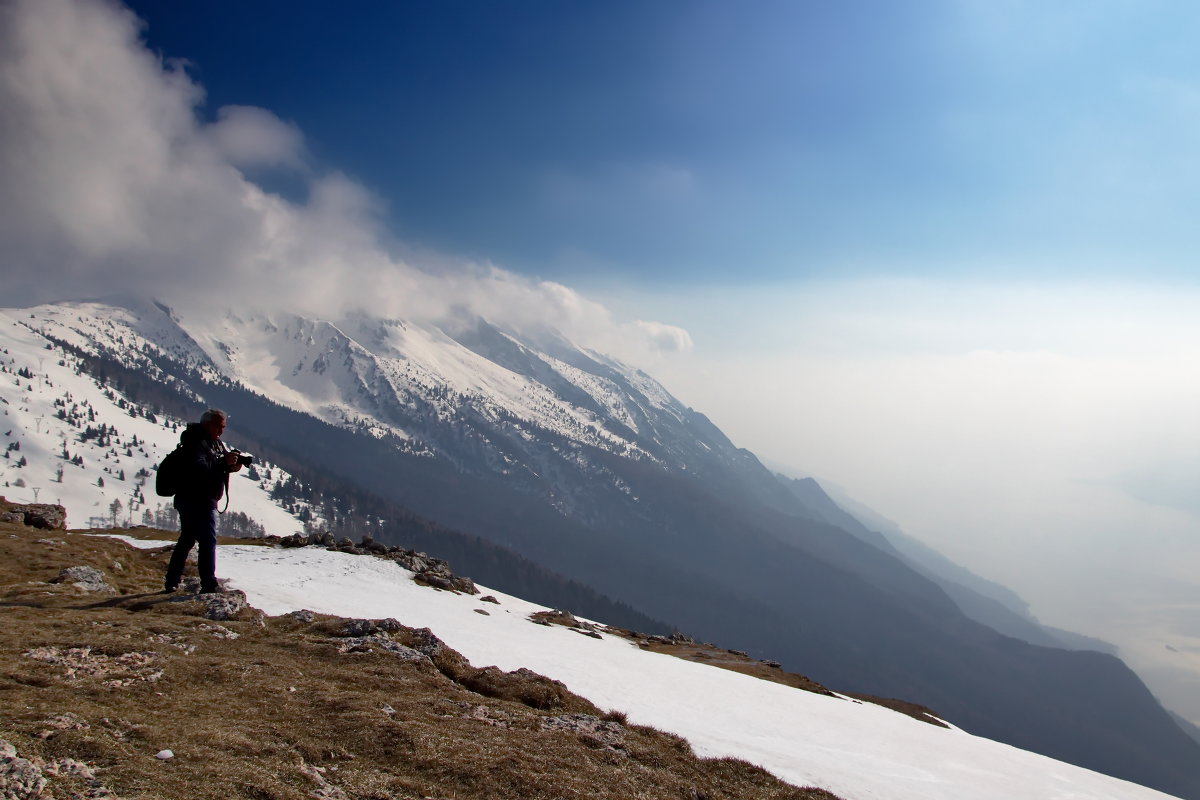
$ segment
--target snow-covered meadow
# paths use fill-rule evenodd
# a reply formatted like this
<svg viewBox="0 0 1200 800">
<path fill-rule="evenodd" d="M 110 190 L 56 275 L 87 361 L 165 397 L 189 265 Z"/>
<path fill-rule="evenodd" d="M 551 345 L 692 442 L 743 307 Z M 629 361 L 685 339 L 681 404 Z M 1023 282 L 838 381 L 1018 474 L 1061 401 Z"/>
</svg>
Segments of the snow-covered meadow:
<svg viewBox="0 0 1200 800">
<path fill-rule="evenodd" d="M 654 726 L 686 737 L 700 756 L 735 756 L 760 765 L 790 783 L 823 787 L 848 800 L 1100 800 L 1146 800 L 1169 797 L 1156 791 L 953 729 L 939 728 L 872 704 L 818 695 L 725 670 L 641 650 L 628 640 L 606 634 L 600 641 L 561 627 L 532 624 L 527 616 L 545 608 L 483 587 L 475 597 L 434 590 L 415 583 L 411 574 L 392 561 L 314 548 L 291 549 L 223 545 L 218 553 L 218 573 L 247 594 L 250 602 L 271 615 L 302 609 L 348 617 L 393 618 L 411 627 L 427 627 L 477 666 L 495 665 L 509 671 L 523 666 L 556 679 L 603 708 L 624 711 L 632 722 Z M 126 539 L 139 547 L 162 544 Z M 500 605 L 479 600 L 490 593 Z"/>
</svg>

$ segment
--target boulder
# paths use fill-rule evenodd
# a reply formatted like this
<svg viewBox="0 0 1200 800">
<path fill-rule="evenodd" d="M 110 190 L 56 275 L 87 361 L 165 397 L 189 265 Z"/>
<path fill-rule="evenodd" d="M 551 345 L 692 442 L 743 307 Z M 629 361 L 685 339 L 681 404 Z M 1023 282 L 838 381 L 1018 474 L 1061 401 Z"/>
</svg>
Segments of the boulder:
<svg viewBox="0 0 1200 800">
<path fill-rule="evenodd" d="M 75 587 L 88 592 L 100 592 L 115 593 L 116 589 L 107 583 L 103 574 L 93 567 L 80 565 L 63 569 L 52 583 L 72 583 Z"/>
<path fill-rule="evenodd" d="M 233 619 L 249 606 L 245 593 L 239 590 L 201 594 L 196 597 L 204 606 L 204 616 L 208 619 L 216 621 Z"/>
<path fill-rule="evenodd" d="M 35 528 L 51 530 L 60 530 L 66 528 L 66 509 L 59 504 L 12 504 L 3 521 L 15 522 L 20 520 L 24 524 Z M 21 519 L 19 520 L 13 515 L 20 515 Z"/>
</svg>

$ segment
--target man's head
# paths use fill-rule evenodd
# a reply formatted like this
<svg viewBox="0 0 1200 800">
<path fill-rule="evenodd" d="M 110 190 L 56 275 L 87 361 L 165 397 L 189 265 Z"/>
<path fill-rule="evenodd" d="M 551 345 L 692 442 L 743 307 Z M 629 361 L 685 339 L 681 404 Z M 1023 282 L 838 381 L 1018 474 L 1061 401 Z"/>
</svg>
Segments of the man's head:
<svg viewBox="0 0 1200 800">
<path fill-rule="evenodd" d="M 200 424 L 211 439 L 219 439 L 225 429 L 228 416 L 224 411 L 217 409 L 208 409 L 201 417 Z"/>
</svg>

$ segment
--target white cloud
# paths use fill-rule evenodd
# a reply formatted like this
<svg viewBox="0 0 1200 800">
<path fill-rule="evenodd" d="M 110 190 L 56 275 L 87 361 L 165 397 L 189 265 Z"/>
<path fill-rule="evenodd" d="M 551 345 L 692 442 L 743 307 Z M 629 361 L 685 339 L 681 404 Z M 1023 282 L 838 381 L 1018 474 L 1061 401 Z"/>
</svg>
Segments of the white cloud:
<svg viewBox="0 0 1200 800">
<path fill-rule="evenodd" d="M 562 285 L 531 280 L 488 264 L 457 263 L 440 256 L 419 264 L 392 256 L 379 222 L 382 202 L 367 189 L 342 173 L 318 174 L 309 166 L 302 132 L 265 109 L 242 106 L 222 107 L 215 122 L 206 125 L 197 114 L 205 93 L 183 70 L 152 55 L 140 40 L 140 23 L 129 11 L 104 0 L 17 0 L 0 7 L 0 240 L 9 304 L 124 293 L 153 294 L 180 304 L 278 305 L 333 319 L 352 308 L 401 317 L 439 318 L 469 311 L 506 326 L 551 325 L 577 341 L 631 358 L 662 351 L 665 340 L 686 340 L 684 332 L 615 320 L 607 309 Z M 248 181 L 243 169 L 287 169 L 308 182 L 309 200 L 297 205 Z"/>
<path fill-rule="evenodd" d="M 285 122 L 267 110 L 248 106 L 226 106 L 219 109 L 217 122 L 207 127 L 206 131 L 222 155 L 232 164 L 242 168 L 269 167 L 304 169 L 306 157 L 303 133 L 293 124 Z"/>
</svg>

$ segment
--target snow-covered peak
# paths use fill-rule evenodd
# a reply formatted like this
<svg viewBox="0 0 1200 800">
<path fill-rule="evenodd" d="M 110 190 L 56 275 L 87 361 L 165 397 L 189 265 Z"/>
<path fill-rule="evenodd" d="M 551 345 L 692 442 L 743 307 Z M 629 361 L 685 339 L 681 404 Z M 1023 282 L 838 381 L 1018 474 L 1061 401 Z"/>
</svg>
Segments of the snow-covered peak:
<svg viewBox="0 0 1200 800">
<path fill-rule="evenodd" d="M 136 367 L 147 368 L 156 357 L 207 376 L 240 384 L 288 406 L 340 425 L 348 421 L 368 423 L 405 439 L 417 439 L 437 451 L 437 436 L 428 423 L 467 417 L 492 425 L 540 430 L 582 446 L 599 448 L 630 458 L 658 461 L 673 456 L 664 428 L 683 423 L 684 407 L 644 373 L 583 349 L 549 331 L 538 336 L 544 351 L 481 320 L 444 326 L 356 315 L 340 320 L 319 320 L 288 313 L 230 309 L 215 315 L 200 315 L 155 302 L 126 300 L 119 306 L 93 302 L 47 305 L 16 312 L 34 329 L 88 350 L 103 351 Z"/>
</svg>

